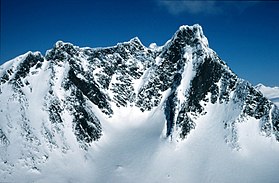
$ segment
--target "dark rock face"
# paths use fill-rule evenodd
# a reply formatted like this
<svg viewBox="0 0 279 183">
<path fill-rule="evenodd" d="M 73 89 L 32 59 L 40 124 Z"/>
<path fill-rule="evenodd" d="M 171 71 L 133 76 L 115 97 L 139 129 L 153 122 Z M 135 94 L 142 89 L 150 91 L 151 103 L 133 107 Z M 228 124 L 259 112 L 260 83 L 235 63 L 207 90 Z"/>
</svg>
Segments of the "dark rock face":
<svg viewBox="0 0 279 183">
<path fill-rule="evenodd" d="M 23 87 L 26 83 L 27 85 L 29 84 L 27 80 L 25 80 L 26 77 L 29 73 L 30 75 L 30 70 L 31 68 L 40 69 L 44 60 L 43 56 L 40 54 L 36 54 L 29 52 L 31 53 L 28 53 L 23 61 L 16 67 L 12 67 L 6 70 L 1 77 L 0 83 L 3 84 L 5 84 L 8 80 L 9 82 L 9 83 L 14 85 L 14 87 L 18 88 Z"/>
<path fill-rule="evenodd" d="M 102 131 L 101 125 L 99 120 L 90 109 L 86 104 L 86 102 L 84 98 L 84 95 L 82 95 L 81 91 L 77 89 L 77 90 L 72 92 L 73 96 L 78 96 L 75 98 L 68 98 L 68 99 L 72 105 L 72 114 L 74 117 L 73 121 L 74 125 L 74 131 L 76 136 L 79 141 L 89 143 L 97 140 L 101 137 Z"/>
<path fill-rule="evenodd" d="M 8 139 L 2 130 L 0 128 L 0 145 L 3 146 L 8 146 L 10 143 Z"/>
<path fill-rule="evenodd" d="M 181 128 L 180 138 L 184 139 L 190 132 L 192 130 L 195 128 L 196 124 L 188 115 L 186 109 L 187 109 L 186 107 L 186 103 L 183 103 L 182 107 L 178 114 L 176 124 L 177 122 L 177 126 Z"/>
<path fill-rule="evenodd" d="M 271 130 L 269 131 L 273 130 L 275 134 L 277 141 L 279 141 L 279 111 L 278 107 L 275 106 L 273 110 L 271 115 L 272 121 L 272 123 L 271 124 L 266 122 L 265 124 L 270 124 L 266 126 L 268 127 L 264 126 L 264 128 L 268 128 L 268 130 Z M 262 129 L 265 130 L 266 130 L 266 129 Z"/>
<path fill-rule="evenodd" d="M 0 76 L 1 80 L 0 95 L 6 85 L 12 85 L 18 98 L 27 102 L 21 104 L 24 110 L 28 109 L 28 97 L 33 94 L 32 80 L 37 77 L 38 73 L 47 73 L 48 88 L 43 95 L 44 99 L 44 110 L 47 111 L 50 127 L 43 126 L 42 135 L 54 146 L 58 146 L 54 139 L 57 132 L 62 133 L 65 123 L 70 121 L 72 125 L 72 130 L 81 146 L 86 150 L 91 142 L 99 139 L 102 135 L 102 122 L 93 107 L 94 105 L 106 118 L 114 115 L 113 106 L 124 108 L 128 106 L 138 107 L 143 112 L 151 110 L 163 104 L 166 123 L 166 137 L 171 136 L 174 131 L 179 131 L 179 138 L 184 139 L 197 126 L 196 122 L 198 117 L 207 114 L 202 103 L 227 106 L 232 103 L 238 108 L 239 115 L 228 122 L 224 121 L 224 129 L 232 130 L 235 135 L 234 124 L 239 120 L 249 116 L 260 120 L 261 131 L 268 136 L 275 135 L 279 142 L 279 109 L 265 98 L 248 83 L 238 78 L 216 54 L 215 52 L 208 48 L 208 44 L 203 34 L 200 26 L 196 25 L 192 27 L 186 26 L 180 28 L 169 42 L 160 48 L 153 49 L 144 47 L 137 37 L 128 42 L 119 44 L 113 47 L 96 49 L 76 47 L 69 43 L 57 42 L 52 50 L 48 51 L 45 57 L 39 54 L 28 53 L 21 61 L 5 69 Z M 9 145 L 8 133 L 0 128 L 0 144 Z M 23 112 L 22 116 L 25 120 L 28 127 L 28 120 Z"/>
<path fill-rule="evenodd" d="M 217 62 L 212 60 L 212 58 L 206 58 L 202 64 L 197 68 L 197 73 L 195 77 L 193 78 L 192 83 L 189 94 L 188 103 L 188 105 L 192 107 L 188 109 L 189 111 L 201 113 L 203 109 L 200 103 L 205 97 L 205 95 L 209 92 L 215 92 L 215 97 L 213 94 L 213 101 L 211 102 L 215 102 L 216 100 L 215 98 L 217 93 L 216 88 L 216 83 L 220 80 L 221 76 L 221 72 L 222 72 L 220 63 Z"/>
<path fill-rule="evenodd" d="M 75 73 L 71 68 L 68 74 L 69 78 L 69 82 L 72 82 L 83 94 L 84 95 L 92 102 L 100 108 L 103 112 L 107 114 L 111 114 L 112 112 L 112 111 L 107 101 L 107 97 L 101 92 L 94 81 L 90 80 L 83 80 L 77 77 Z"/>
<path fill-rule="evenodd" d="M 30 68 L 36 66 L 36 68 L 40 68 L 41 65 L 44 60 L 42 56 L 43 55 L 40 55 L 28 54 L 24 61 L 21 63 L 17 69 L 17 72 L 15 74 L 14 80 L 18 80 L 20 78 L 25 78 L 30 71 Z"/>
</svg>

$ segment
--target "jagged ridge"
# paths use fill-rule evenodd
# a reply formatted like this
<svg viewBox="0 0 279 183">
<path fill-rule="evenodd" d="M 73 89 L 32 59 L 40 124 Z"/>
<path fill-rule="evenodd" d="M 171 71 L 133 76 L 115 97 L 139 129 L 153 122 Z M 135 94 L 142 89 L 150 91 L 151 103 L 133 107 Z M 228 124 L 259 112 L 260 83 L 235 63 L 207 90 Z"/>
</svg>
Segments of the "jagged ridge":
<svg viewBox="0 0 279 183">
<path fill-rule="evenodd" d="M 11 137 L 18 132 L 27 143 L 31 142 L 37 146 L 45 144 L 51 149 L 59 148 L 65 153 L 70 147 L 69 138 L 73 136 L 80 147 L 87 150 L 93 141 L 100 139 L 103 133 L 102 120 L 113 116 L 116 108 L 137 107 L 143 112 L 149 111 L 162 106 L 165 114 L 166 128 L 165 136 L 183 140 L 197 125 L 197 119 L 207 114 L 206 105 L 223 105 L 225 109 L 232 105 L 238 112 L 228 121 L 223 121 L 225 130 L 233 134 L 231 139 L 227 139 L 233 146 L 237 148 L 237 130 L 234 123 L 246 121 L 249 116 L 258 119 L 261 130 L 266 136 L 275 136 L 279 142 L 279 111 L 277 107 L 264 97 L 247 82 L 237 77 L 208 45 L 208 41 L 203 34 L 202 29 L 198 24 L 193 26 L 181 26 L 172 38 L 164 46 L 156 48 L 147 48 L 136 38 L 109 48 L 80 48 L 69 43 L 58 42 L 43 57 L 40 53 L 29 52 L 6 63 L 1 66 L 0 75 L 1 79 L 0 83 L 1 113 L 0 140 L 1 146 L 6 147 L 13 143 Z M 32 110 L 38 109 L 43 116 L 32 116 Z M 47 155 L 43 153 L 35 156 L 39 159 Z M 19 113 L 13 116 L 12 107 Z M 35 154 L 31 151 L 31 156 Z"/>
</svg>

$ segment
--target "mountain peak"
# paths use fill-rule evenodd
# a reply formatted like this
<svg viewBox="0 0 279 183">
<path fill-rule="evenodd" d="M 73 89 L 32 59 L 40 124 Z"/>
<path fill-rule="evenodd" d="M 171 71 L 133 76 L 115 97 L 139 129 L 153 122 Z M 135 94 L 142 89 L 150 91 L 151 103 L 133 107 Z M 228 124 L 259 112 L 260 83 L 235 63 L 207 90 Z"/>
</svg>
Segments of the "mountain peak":
<svg viewBox="0 0 279 183">
<path fill-rule="evenodd" d="M 138 37 L 135 37 L 133 38 L 128 42 L 136 44 L 143 45 Z"/>
<path fill-rule="evenodd" d="M 195 31 L 198 30 L 198 31 L 202 31 L 202 27 L 198 24 L 195 24 L 191 26 L 187 25 L 182 25 L 179 27 L 179 31 L 188 30 L 186 29 L 191 29 Z"/>
<path fill-rule="evenodd" d="M 46 56 L 45 56 L 47 60 L 54 60 L 59 59 L 57 60 L 62 60 L 69 55 L 69 57 L 73 57 L 73 56 L 78 54 L 78 47 L 73 45 L 73 44 L 68 42 L 64 42 L 60 40 L 56 42 L 51 50 L 49 50 L 46 52 Z"/>
<path fill-rule="evenodd" d="M 127 46 L 129 47 L 138 49 L 143 50 L 145 47 L 142 43 L 138 37 L 135 37 L 131 39 L 127 42 L 119 43 L 118 46 Z"/>
<path fill-rule="evenodd" d="M 265 163 L 257 173 L 263 177 L 270 177 L 278 182 L 278 164 L 279 140 L 279 109 L 246 81 L 237 77 L 208 45 L 200 25 L 181 26 L 167 43 L 159 48 L 154 44 L 149 48 L 144 47 L 138 38 L 106 48 L 80 48 L 70 43 L 59 41 L 47 52 L 45 57 L 36 52 L 29 52 L 0 67 L 0 161 L 0 182 L 19 182 L 23 175 L 29 179 L 24 182 L 52 182 L 47 175 L 54 173 L 54 177 L 63 177 L 62 183 L 74 180 L 80 182 L 135 182 L 134 173 L 143 171 L 140 182 L 185 182 L 183 176 L 194 167 L 198 168 L 197 177 L 201 175 L 199 167 L 203 170 L 216 166 L 216 175 L 222 175 L 219 170 L 228 170 L 227 175 L 234 173 L 231 169 L 246 166 L 248 161 L 243 162 L 243 154 L 253 160 L 250 167 L 244 167 L 233 175 L 237 178 L 243 170 L 250 170 L 255 164 L 254 160 L 262 159 Z M 95 179 L 89 178 L 85 181 L 75 169 L 70 166 L 69 171 L 64 174 L 48 171 L 53 169 L 64 171 L 64 166 L 76 163 L 78 161 L 82 166 L 85 177 L 92 175 L 92 168 L 101 171 L 95 171 Z M 164 176 L 169 175 L 166 179 L 150 181 L 145 175 L 155 176 L 143 170 L 153 170 Z M 227 176 L 223 179 L 212 179 L 211 182 L 228 182 Z M 239 155 L 239 161 L 231 167 L 232 161 Z M 274 165 L 274 173 L 270 174 L 269 166 Z M 262 153 L 266 148 L 271 148 L 267 155 Z M 200 179 L 189 182 L 209 182 Z M 256 182 L 252 179 L 243 179 L 247 182 Z M 272 97 L 273 101 L 277 102 L 279 98 Z M 185 171 L 176 175 L 177 170 Z M 121 176 L 126 174 L 131 180 Z M 271 182 L 266 179 L 258 182 Z M 254 172 L 248 171 L 253 178 Z M 222 157 L 229 160 L 224 163 Z M 205 163 L 212 159 L 212 164 Z M 201 172 L 204 175 L 211 172 Z M 174 165 L 179 168 L 173 170 Z M 204 151 L 208 152 L 205 158 Z M 270 158 L 271 153 L 274 157 Z"/>
<path fill-rule="evenodd" d="M 61 40 L 59 40 L 55 43 L 54 48 L 61 48 L 65 46 L 73 46 L 73 44 L 68 42 L 64 42 Z"/>
<path fill-rule="evenodd" d="M 179 28 L 174 35 L 172 39 L 173 40 L 182 40 L 188 45 L 192 46 L 195 44 L 200 43 L 202 46 L 207 47 L 209 46 L 207 38 L 204 36 L 202 28 L 199 24 L 194 24 L 193 26 L 183 25 L 179 27 Z"/>
</svg>

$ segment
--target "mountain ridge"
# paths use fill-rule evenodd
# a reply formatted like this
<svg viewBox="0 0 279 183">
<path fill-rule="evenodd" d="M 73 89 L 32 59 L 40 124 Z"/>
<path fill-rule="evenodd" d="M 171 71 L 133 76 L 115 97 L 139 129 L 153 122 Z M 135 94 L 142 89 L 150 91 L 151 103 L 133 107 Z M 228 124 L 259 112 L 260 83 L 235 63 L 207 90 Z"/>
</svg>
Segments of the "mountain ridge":
<svg viewBox="0 0 279 183">
<path fill-rule="evenodd" d="M 29 52 L 4 64 L 0 68 L 0 84 L 1 115 L 0 119 L 1 159 L 5 163 L 1 165 L 1 172 L 11 181 L 9 174 L 20 175 L 15 171 L 15 167 L 23 167 L 41 174 L 54 151 L 69 155 L 73 151 L 92 156 L 91 152 L 106 140 L 110 141 L 110 133 L 123 138 L 117 131 L 124 132 L 131 130 L 140 138 L 140 134 L 133 129 L 137 129 L 152 140 L 152 145 L 157 146 L 155 142 L 159 139 L 172 142 L 185 143 L 193 138 L 191 134 L 201 129 L 205 121 L 209 121 L 207 125 L 214 124 L 219 131 L 223 143 L 233 150 L 239 151 L 243 149 L 240 124 L 252 121 L 258 130 L 257 135 L 279 142 L 279 112 L 278 107 L 269 101 L 248 82 L 239 78 L 213 50 L 208 47 L 208 41 L 204 35 L 201 27 L 197 24 L 193 26 L 181 26 L 171 39 L 163 46 L 155 48 L 146 48 L 137 37 L 127 42 L 120 43 L 115 46 L 103 48 L 80 48 L 72 44 L 58 41 L 51 50 L 47 51 L 45 56 L 38 52 Z M 224 114 L 217 115 L 215 111 L 223 111 Z M 136 142 L 139 140 L 124 135 Z"/>
</svg>

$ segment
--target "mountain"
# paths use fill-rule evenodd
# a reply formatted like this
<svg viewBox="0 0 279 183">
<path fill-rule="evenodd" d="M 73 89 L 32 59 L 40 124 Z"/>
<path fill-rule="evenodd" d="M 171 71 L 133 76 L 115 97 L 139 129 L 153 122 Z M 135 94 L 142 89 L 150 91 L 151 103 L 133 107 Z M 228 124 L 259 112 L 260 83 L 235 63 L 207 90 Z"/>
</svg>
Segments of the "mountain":
<svg viewBox="0 0 279 183">
<path fill-rule="evenodd" d="M 38 52 L 29 52 L 3 64 L 0 69 L 0 159 L 0 182 L 136 182 L 279 182 L 279 176 L 277 172 L 279 166 L 279 108 L 265 97 L 247 81 L 239 78 L 209 46 L 208 41 L 199 25 L 180 27 L 170 40 L 160 47 L 155 46 L 145 47 L 138 38 L 106 48 L 82 48 L 59 41 L 44 56 Z"/>
<path fill-rule="evenodd" d="M 279 87 L 269 87 L 262 84 L 259 84 L 255 86 L 256 89 L 260 91 L 263 95 L 275 104 L 276 104 L 278 108 L 279 104 Z"/>
</svg>

